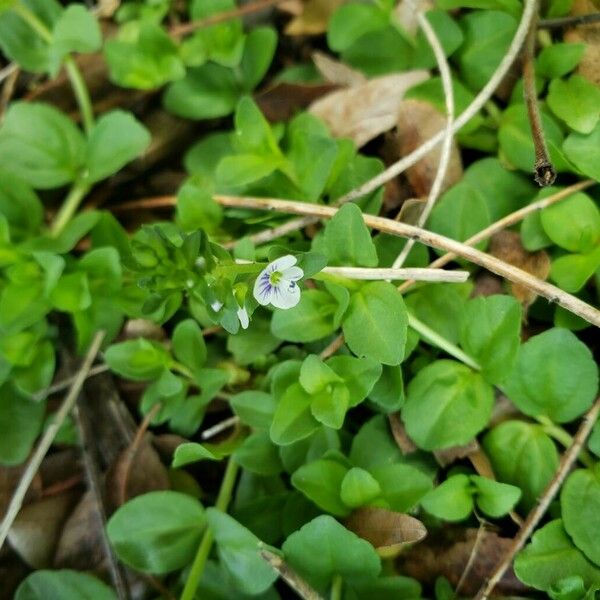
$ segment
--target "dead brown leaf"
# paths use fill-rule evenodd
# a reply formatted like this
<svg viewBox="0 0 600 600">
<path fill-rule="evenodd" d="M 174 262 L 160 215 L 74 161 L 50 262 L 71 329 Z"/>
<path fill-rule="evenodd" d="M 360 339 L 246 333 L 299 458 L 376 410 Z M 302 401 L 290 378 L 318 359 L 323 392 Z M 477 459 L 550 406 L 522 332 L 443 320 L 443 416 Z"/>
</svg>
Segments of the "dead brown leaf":
<svg viewBox="0 0 600 600">
<path fill-rule="evenodd" d="M 578 43 L 585 43 L 586 47 L 582 58 L 577 69 L 578 73 L 600 87 L 600 24 L 591 24 L 584 26 L 578 26 L 566 31 L 564 37 L 565 42 Z M 571 10 L 572 15 L 580 15 L 598 12 L 599 8 L 592 0 L 574 0 Z"/>
<path fill-rule="evenodd" d="M 363 84 L 336 91 L 316 101 L 309 107 L 309 111 L 325 121 L 335 137 L 351 138 L 359 147 L 392 128 L 397 120 L 404 93 L 411 87 L 429 78 L 429 72 L 422 70 L 415 70 L 374 78 Z"/>
<path fill-rule="evenodd" d="M 446 127 L 446 118 L 429 103 L 417 100 L 408 99 L 403 101 L 400 107 L 397 124 L 398 128 L 399 150 L 401 158 L 407 155 Z M 426 197 L 429 193 L 437 171 L 441 155 L 441 146 L 438 145 L 413 166 L 406 170 L 406 175 L 416 197 Z M 448 168 L 441 189 L 442 193 L 462 178 L 463 170 L 460 152 L 457 144 L 453 140 Z"/>
<path fill-rule="evenodd" d="M 455 446 L 441 450 L 434 451 L 434 455 L 439 465 L 445 467 L 465 457 L 469 457 L 479 449 L 479 445 L 475 439 L 468 443 L 468 444 L 460 446 Z"/>
<path fill-rule="evenodd" d="M 399 567 L 403 573 L 417 579 L 422 583 L 433 583 L 437 577 L 442 576 L 447 578 L 453 587 L 457 585 L 469 560 L 477 535 L 478 529 L 447 528 L 435 535 L 431 535 L 417 547 L 401 556 L 399 560 Z M 461 594 L 471 598 L 487 579 L 512 543 L 512 539 L 498 536 L 496 533 L 485 531 L 470 570 L 461 587 Z M 517 579 L 511 567 L 506 573 L 496 587 L 496 594 L 501 595 L 522 595 L 529 589 Z"/>
<path fill-rule="evenodd" d="M 330 83 L 346 87 L 351 87 L 355 85 L 363 84 L 367 81 L 366 77 L 359 71 L 337 60 L 322 52 L 316 51 L 312 53 L 312 59 L 317 69 L 326 81 Z"/>
<path fill-rule="evenodd" d="M 15 489 L 23 474 L 26 466 L 21 466 L 12 467 L 4 466 L 0 466 L 0 515 L 4 515 L 9 504 Z M 42 491 L 42 478 L 38 472 L 34 478 L 29 488 L 25 497 L 25 502 L 29 502 L 39 497 Z"/>
<path fill-rule="evenodd" d="M 535 252 L 529 252 L 523 247 L 520 236 L 517 232 L 509 231 L 503 231 L 496 234 L 491 238 L 490 253 L 497 258 L 522 269 L 540 279 L 545 280 L 549 275 L 551 264 L 548 254 L 543 250 Z M 535 300 L 537 296 L 530 289 L 518 284 L 510 284 L 511 293 L 522 303 L 525 315 L 528 308 Z"/>
<path fill-rule="evenodd" d="M 417 225 L 417 224 L 425 206 L 425 201 L 421 199 L 410 198 L 404 201 L 398 214 L 395 220 L 412 225 Z"/>
<path fill-rule="evenodd" d="M 20 511 L 11 528 L 7 538 L 12 547 L 28 565 L 35 569 L 39 569 L 51 566 L 54 553 L 64 521 L 72 507 L 77 495 L 72 492 L 67 492 L 62 494 L 43 498 L 26 506 Z"/>
<path fill-rule="evenodd" d="M 398 413 L 388 415 L 388 419 L 393 437 L 398 447 L 403 455 L 411 454 L 417 450 L 417 447 L 408 435 L 404 425 L 400 419 Z"/>
<path fill-rule="evenodd" d="M 348 529 L 369 542 L 375 547 L 379 555 L 386 558 L 392 558 L 398 556 L 403 549 L 424 539 L 428 533 L 425 526 L 417 519 L 407 514 L 395 512 L 386 509 L 373 507 L 363 507 L 354 511 L 345 523 Z"/>
<path fill-rule="evenodd" d="M 291 36 L 306 35 L 318 35 L 326 32 L 330 18 L 333 13 L 345 0 L 306 0 L 301 13 L 290 21 L 286 27 L 284 33 Z"/>
<path fill-rule="evenodd" d="M 434 7 L 434 3 L 430 0 L 401 0 L 394 10 L 394 13 L 398 22 L 406 33 L 412 36 L 416 35 L 419 28 L 418 20 L 417 16 L 421 13 L 425 13 Z"/>
</svg>

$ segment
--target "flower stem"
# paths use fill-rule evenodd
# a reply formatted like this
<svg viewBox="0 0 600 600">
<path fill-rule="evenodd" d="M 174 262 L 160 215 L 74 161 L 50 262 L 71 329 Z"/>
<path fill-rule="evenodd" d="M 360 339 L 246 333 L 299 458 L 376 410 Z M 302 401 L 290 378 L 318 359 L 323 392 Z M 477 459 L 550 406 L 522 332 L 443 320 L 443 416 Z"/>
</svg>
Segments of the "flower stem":
<svg viewBox="0 0 600 600">
<path fill-rule="evenodd" d="M 180 600 L 193 600 L 200 582 L 206 562 L 211 551 L 214 540 L 211 530 L 208 527 L 205 531 L 197 552 L 189 572 Z M 234 460 L 230 458 L 227 465 L 215 505 L 215 509 L 226 512 L 232 496 L 239 467 Z"/>
<path fill-rule="evenodd" d="M 445 338 L 418 319 L 409 311 L 407 311 L 408 319 L 408 324 L 428 342 L 444 351 L 458 360 L 477 371 L 481 370 L 481 365 L 457 346 Z"/>
<path fill-rule="evenodd" d="M 70 190 L 61 207 L 55 217 L 50 228 L 51 237 L 58 237 L 62 232 L 77 210 L 81 201 L 90 189 L 90 184 L 79 180 L 74 182 Z"/>
<path fill-rule="evenodd" d="M 80 71 L 75 61 L 71 55 L 64 56 L 64 65 L 72 87 L 80 112 L 85 131 L 89 135 L 94 124 L 94 119 L 92 105 L 87 87 Z M 53 44 L 53 36 L 52 32 L 38 16 L 26 6 L 18 2 L 11 7 L 40 37 L 44 41 L 49 44 Z"/>
<path fill-rule="evenodd" d="M 555 440 L 565 448 L 569 448 L 573 442 L 573 437 L 563 428 L 556 424 L 547 417 L 543 415 L 540 415 L 534 418 L 542 425 L 543 431 L 550 437 Z M 595 464 L 595 460 L 590 455 L 586 449 L 582 448 L 579 453 L 579 459 L 582 464 L 591 469 Z"/>
<path fill-rule="evenodd" d="M 337 573 L 333 578 L 330 593 L 330 600 L 341 600 L 342 598 L 343 585 L 343 581 L 342 577 Z"/>
</svg>

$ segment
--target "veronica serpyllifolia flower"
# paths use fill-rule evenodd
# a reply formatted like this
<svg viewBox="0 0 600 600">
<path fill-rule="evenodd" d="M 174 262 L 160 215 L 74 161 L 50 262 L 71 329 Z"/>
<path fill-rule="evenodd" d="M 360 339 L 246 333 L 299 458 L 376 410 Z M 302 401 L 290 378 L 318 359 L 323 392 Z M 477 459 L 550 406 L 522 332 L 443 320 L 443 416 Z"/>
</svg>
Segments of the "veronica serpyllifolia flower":
<svg viewBox="0 0 600 600">
<path fill-rule="evenodd" d="M 303 277 L 304 273 L 302 269 L 296 266 L 297 259 L 291 255 L 285 255 L 270 263 L 259 275 L 255 283 L 253 293 L 259 304 L 264 305 L 272 304 L 275 308 L 287 309 L 296 306 L 300 300 L 300 290 L 296 282 Z"/>
<path fill-rule="evenodd" d="M 247 310 L 245 306 L 238 307 L 237 314 L 240 324 L 243 329 L 247 329 L 249 325 L 249 316 Z"/>
</svg>

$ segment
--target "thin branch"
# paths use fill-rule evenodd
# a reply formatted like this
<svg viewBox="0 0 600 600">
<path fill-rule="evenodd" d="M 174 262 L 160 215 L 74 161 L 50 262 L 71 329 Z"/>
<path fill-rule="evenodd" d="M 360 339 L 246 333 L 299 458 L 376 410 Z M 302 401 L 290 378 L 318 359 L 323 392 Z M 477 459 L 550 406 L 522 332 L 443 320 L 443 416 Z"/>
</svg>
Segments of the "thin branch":
<svg viewBox="0 0 600 600">
<path fill-rule="evenodd" d="M 440 282 L 463 282 L 467 281 L 470 275 L 468 271 L 450 271 L 441 269 L 419 268 L 375 268 L 353 267 L 324 267 L 321 272 L 352 279 L 361 280 L 396 280 L 409 279 L 421 281 Z"/>
<path fill-rule="evenodd" d="M 557 174 L 551 162 L 544 134 L 540 111 L 538 103 L 535 79 L 535 50 L 537 26 L 537 16 L 539 9 L 539 0 L 536 0 L 536 7 L 535 14 L 531 21 L 530 28 L 526 39 L 523 60 L 523 90 L 535 152 L 534 173 L 534 179 L 541 186 L 548 186 L 553 184 Z"/>
<path fill-rule="evenodd" d="M 278 572 L 280 576 L 299 596 L 305 600 L 323 600 L 322 596 L 316 591 L 303 579 L 294 571 L 289 566 L 281 557 L 263 547 L 260 551 L 261 556 L 272 568 Z"/>
<path fill-rule="evenodd" d="M 516 267 L 458 241 L 420 228 L 381 217 L 363 214 L 363 219 L 367 226 L 393 235 L 415 239 L 428 246 L 451 252 L 515 283 L 525 286 L 536 294 L 544 297 L 596 326 L 600 326 L 600 311 L 576 297 Z M 331 218 L 337 213 L 337 208 L 292 201 L 276 199 L 215 195 L 214 199 L 223 206 L 242 207 L 265 211 L 276 211 L 302 215 L 309 215 L 322 218 Z"/>
<path fill-rule="evenodd" d="M 589 14 L 574 16 L 569 16 L 560 18 L 540 20 L 538 26 L 540 28 L 550 29 L 574 27 L 574 26 L 587 25 L 600 22 L 600 13 L 591 13 Z"/>
<path fill-rule="evenodd" d="M 210 26 L 230 20 L 274 6 L 283 2 L 285 0 L 257 0 L 234 9 L 218 13 L 205 18 L 173 26 L 169 30 L 170 35 L 174 37 L 179 37 Z"/>
<path fill-rule="evenodd" d="M 340 334 L 329 344 L 323 349 L 319 355 L 321 360 L 325 360 L 335 354 L 343 345 L 345 340 L 343 334 Z"/>
<path fill-rule="evenodd" d="M 269 228 L 247 237 L 252 243 L 256 245 L 266 243 L 283 236 L 301 229 L 307 226 L 318 222 L 318 219 L 311 217 L 303 217 L 298 219 L 294 219 L 273 228 Z M 238 240 L 233 240 L 222 245 L 227 249 L 232 249 L 236 244 Z"/>
<path fill-rule="evenodd" d="M 237 425 L 240 421 L 239 417 L 236 414 L 226 419 L 205 430 L 201 434 L 201 439 L 205 440 L 209 439 L 226 430 Z"/>
<path fill-rule="evenodd" d="M 526 216 L 565 199 L 577 192 L 590 187 L 597 183 L 594 180 L 588 179 L 563 189 L 558 192 L 547 197 L 532 203 L 506 216 L 487 227 L 465 241 L 464 244 L 468 246 L 473 246 L 478 243 L 489 238 L 495 234 L 523 220 Z M 447 253 L 429 264 L 429 268 L 443 267 L 458 256 L 454 253 Z M 405 282 L 397 288 L 402 293 L 408 290 L 415 282 L 414 280 Z"/>
<path fill-rule="evenodd" d="M 49 396 L 59 392 L 71 386 L 72 384 L 79 375 L 74 375 L 58 382 L 48 387 L 33 394 L 32 400 L 38 402 L 43 400 Z M 86 380 L 92 377 L 105 372 L 111 369 L 105 364 L 100 364 L 91 368 L 87 374 Z"/>
<path fill-rule="evenodd" d="M 424 15 L 420 13 L 417 18 L 419 23 L 433 50 L 441 77 L 446 106 L 446 124 L 438 168 L 426 202 L 417 222 L 417 226 L 422 227 L 424 226 L 439 195 L 446 175 L 451 156 L 453 137 L 452 129 L 455 109 L 452 79 L 449 67 L 443 49 L 435 32 Z M 404 247 L 397 257 L 392 266 L 400 269 L 415 243 L 413 239 L 408 239 Z"/>
<path fill-rule="evenodd" d="M 600 413 L 600 396 L 586 414 L 573 440 L 572 444 L 563 455 L 559 464 L 557 471 L 534 508 L 530 512 L 514 539 L 510 547 L 494 570 L 487 582 L 479 591 L 474 600 L 486 600 L 490 595 L 506 571 L 510 566 L 516 553 L 522 548 L 547 510 L 551 502 L 559 490 L 570 469 L 575 462 L 580 450 L 588 437 Z"/>
<path fill-rule="evenodd" d="M 66 397 L 42 437 L 15 491 L 8 508 L 5 517 L 0 526 L 0 547 L 1 549 L 10 529 L 21 508 L 25 495 L 45 456 L 65 419 L 72 409 L 82 388 L 88 373 L 105 336 L 105 331 L 99 331 L 94 338 L 82 365 Z"/>
<path fill-rule="evenodd" d="M 525 4 L 519 25 L 511 44 L 495 72 L 467 109 L 457 118 L 452 127 L 453 133 L 459 131 L 487 102 L 510 68 L 521 48 L 528 32 L 530 23 L 535 13 L 536 0 L 525 0 Z M 356 199 L 372 192 L 417 162 L 444 139 L 445 131 L 440 131 L 410 154 L 393 164 L 380 174 L 340 198 L 337 202 L 342 203 Z"/>
<path fill-rule="evenodd" d="M 10 63 L 4 67 L 0 70 L 0 84 L 5 79 L 15 72 L 19 69 L 18 65 L 15 63 Z"/>
<path fill-rule="evenodd" d="M 468 559 L 460 578 L 454 590 L 453 598 L 456 598 L 461 588 L 464 584 L 471 571 L 481 545 L 485 537 L 486 530 L 484 521 L 480 520 L 479 528 L 478 528 L 475 540 Z"/>
</svg>

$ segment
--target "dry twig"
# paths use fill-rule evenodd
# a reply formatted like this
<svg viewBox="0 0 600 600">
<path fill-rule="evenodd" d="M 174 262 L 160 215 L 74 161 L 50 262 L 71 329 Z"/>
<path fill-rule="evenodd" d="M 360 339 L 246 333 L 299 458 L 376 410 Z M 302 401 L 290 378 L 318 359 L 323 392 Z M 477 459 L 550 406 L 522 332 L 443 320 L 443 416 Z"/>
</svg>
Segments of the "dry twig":
<svg viewBox="0 0 600 600">
<path fill-rule="evenodd" d="M 547 510 L 551 502 L 559 490 L 570 469 L 575 462 L 582 447 L 590 433 L 600 413 L 600 396 L 583 418 L 582 422 L 575 436 L 571 445 L 563 455 L 559 464 L 557 471 L 534 508 L 530 512 L 514 539 L 512 544 L 500 562 L 496 567 L 487 582 L 480 590 L 474 600 L 486 600 L 490 595 L 506 571 L 510 566 L 516 553 L 522 548 Z"/>
</svg>

